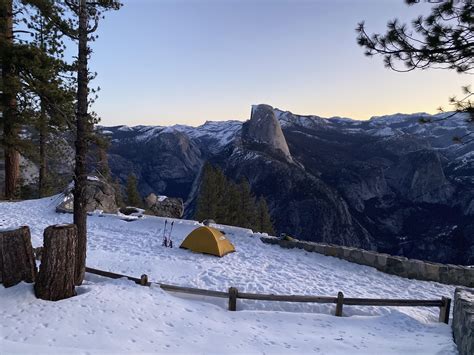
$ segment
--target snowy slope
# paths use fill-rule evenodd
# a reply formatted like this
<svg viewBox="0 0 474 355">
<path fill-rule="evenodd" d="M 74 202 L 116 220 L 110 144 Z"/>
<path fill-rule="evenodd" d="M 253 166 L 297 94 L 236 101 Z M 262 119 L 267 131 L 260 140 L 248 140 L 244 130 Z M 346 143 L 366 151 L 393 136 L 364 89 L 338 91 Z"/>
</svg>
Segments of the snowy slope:
<svg viewBox="0 0 474 355">
<path fill-rule="evenodd" d="M 337 318 L 331 315 L 334 311 L 334 305 L 320 305 L 243 301 L 238 302 L 239 312 L 226 312 L 226 300 L 182 297 L 167 293 L 156 287 L 144 288 L 124 280 L 110 280 L 87 274 L 87 281 L 78 289 L 78 297 L 54 303 L 35 300 L 31 285 L 24 284 L 8 289 L 0 288 L 0 353 L 65 353 L 104 352 L 233 353 L 292 353 L 359 354 L 378 353 L 456 354 L 449 326 L 437 322 L 438 309 L 344 306 L 344 314 L 349 317 Z M 410 280 L 384 274 L 373 269 L 301 250 L 289 250 L 263 244 L 250 230 L 221 226 L 238 251 L 221 258 L 193 253 L 187 250 L 163 248 L 160 242 L 165 219 L 147 216 L 142 220 L 126 222 L 114 216 L 89 216 L 88 266 L 136 276 L 146 273 L 154 281 L 219 290 L 234 286 L 241 291 L 286 294 L 336 295 L 341 290 L 348 297 L 427 298 L 452 297 L 454 287 L 435 283 Z M 31 228 L 34 247 L 42 244 L 41 231 L 49 224 L 70 222 L 73 217 L 54 213 L 55 198 L 13 203 L 0 203 L 0 227 L 28 224 Z M 196 226 L 197 222 L 176 220 L 172 236 L 176 246 Z"/>
</svg>

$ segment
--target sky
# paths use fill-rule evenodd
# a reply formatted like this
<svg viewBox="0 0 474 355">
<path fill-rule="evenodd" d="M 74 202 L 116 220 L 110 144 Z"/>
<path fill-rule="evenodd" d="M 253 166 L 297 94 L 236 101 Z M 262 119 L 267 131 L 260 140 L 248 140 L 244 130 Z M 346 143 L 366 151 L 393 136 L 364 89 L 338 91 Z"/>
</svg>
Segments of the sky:
<svg viewBox="0 0 474 355">
<path fill-rule="evenodd" d="M 340 116 L 366 120 L 372 116 L 396 113 L 430 112 L 435 113 L 440 105 L 449 108 L 448 97 L 461 94 L 461 86 L 468 84 L 473 78 L 450 70 L 431 70 L 397 73 L 383 67 L 382 58 L 367 58 L 356 42 L 355 26 L 364 19 L 369 32 L 384 32 L 387 21 L 396 17 L 407 22 L 430 9 L 428 3 L 409 7 L 401 0 L 123 0 L 124 6 L 118 11 L 108 13 L 99 26 L 99 37 L 93 45 L 94 52 L 90 62 L 91 69 L 99 74 L 92 84 L 101 88 L 98 99 L 93 108 L 101 117 L 103 125 L 167 125 L 178 124 L 199 125 L 209 120 L 249 119 L 251 104 L 264 103 L 299 114 L 312 114 L 325 117 Z"/>
</svg>

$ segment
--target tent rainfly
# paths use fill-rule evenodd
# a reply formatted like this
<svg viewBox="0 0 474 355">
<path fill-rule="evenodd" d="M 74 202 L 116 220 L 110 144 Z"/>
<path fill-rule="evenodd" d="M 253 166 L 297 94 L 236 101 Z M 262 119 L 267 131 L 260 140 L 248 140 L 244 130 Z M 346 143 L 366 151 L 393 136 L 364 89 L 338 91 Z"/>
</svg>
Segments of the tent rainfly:
<svg viewBox="0 0 474 355">
<path fill-rule="evenodd" d="M 218 230 L 214 228 L 205 226 L 196 229 L 187 236 L 180 246 L 180 248 L 184 248 L 196 252 L 215 255 L 221 257 L 231 252 L 235 251 L 234 245 Z"/>
</svg>

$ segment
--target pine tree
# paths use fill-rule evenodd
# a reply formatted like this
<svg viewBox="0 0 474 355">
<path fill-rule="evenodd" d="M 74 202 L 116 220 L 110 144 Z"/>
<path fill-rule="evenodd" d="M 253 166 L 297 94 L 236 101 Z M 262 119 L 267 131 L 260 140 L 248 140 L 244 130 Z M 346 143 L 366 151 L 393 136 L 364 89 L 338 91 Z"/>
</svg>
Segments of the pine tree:
<svg viewBox="0 0 474 355">
<path fill-rule="evenodd" d="M 115 191 L 115 199 L 118 207 L 125 207 L 125 205 L 122 192 L 122 186 L 119 179 L 117 178 L 113 181 L 112 186 L 114 187 Z"/>
<path fill-rule="evenodd" d="M 216 196 L 215 201 L 215 218 L 216 222 L 221 223 L 228 223 L 229 218 L 228 199 L 228 195 L 229 183 L 225 175 L 222 170 L 218 168 L 214 168 L 214 179 L 213 184 Z"/>
<path fill-rule="evenodd" d="M 250 185 L 247 179 L 243 178 L 239 184 L 240 197 L 239 202 L 238 221 L 237 225 L 246 228 L 252 229 L 256 225 L 257 215 L 256 201 L 255 198 L 251 192 Z"/>
<path fill-rule="evenodd" d="M 217 178 L 216 177 L 216 171 L 210 163 L 206 163 L 202 170 L 202 174 L 201 181 L 195 214 L 194 213 L 194 218 L 200 221 L 207 219 L 215 219 L 217 214 L 217 208 L 216 203 L 218 199 L 218 195 L 215 186 Z"/>
<path fill-rule="evenodd" d="M 264 232 L 270 235 L 274 235 L 275 233 L 273 225 L 269 211 L 267 203 L 264 197 L 261 196 L 258 201 L 258 220 L 256 225 L 256 229 L 261 232 Z"/>
<path fill-rule="evenodd" d="M 138 191 L 137 184 L 137 180 L 135 175 L 131 173 L 128 177 L 127 182 L 127 202 L 129 206 L 140 207 L 142 206 L 142 199 Z"/>
<path fill-rule="evenodd" d="M 86 161 L 89 140 L 93 130 L 93 126 L 97 121 L 95 115 L 88 111 L 89 105 L 95 100 L 88 95 L 95 92 L 89 85 L 90 80 L 95 76 L 88 71 L 88 61 L 92 52 L 88 43 L 98 38 L 93 34 L 97 29 L 99 21 L 103 16 L 102 12 L 108 10 L 119 10 L 121 3 L 115 0 L 102 0 L 90 2 L 86 0 L 58 2 L 58 6 L 62 6 L 62 16 L 55 16 L 54 20 L 59 29 L 67 36 L 78 43 L 78 53 L 76 66 L 77 72 L 76 114 L 75 125 L 76 130 L 75 151 L 75 168 L 74 209 L 74 222 L 78 230 L 78 240 L 76 256 L 76 285 L 82 285 L 85 273 L 85 265 L 87 246 L 87 215 L 85 199 L 85 191 L 87 183 L 87 172 Z"/>
<path fill-rule="evenodd" d="M 63 63 L 59 59 L 63 51 L 63 47 L 60 43 L 60 36 L 50 20 L 52 16 L 58 16 L 59 10 L 52 0 L 24 0 L 16 2 L 9 0 L 1 0 L 0 5 L 0 60 L 2 64 L 2 112 L 3 116 L 1 121 L 3 132 L 1 144 L 5 152 L 4 156 L 5 164 L 5 197 L 9 199 L 14 198 L 18 189 L 20 169 L 19 162 L 20 153 L 25 154 L 31 147 L 26 139 L 21 139 L 18 133 L 23 124 L 28 123 L 33 119 L 40 132 L 40 166 L 40 184 L 44 182 L 44 175 L 46 167 L 45 158 L 45 137 L 44 132 L 47 125 L 46 117 L 52 107 L 57 107 L 60 102 L 59 95 L 63 88 L 60 84 L 64 81 L 58 75 L 59 63 Z M 33 36 L 31 41 L 21 37 L 17 33 L 25 33 Z M 69 97 L 67 102 L 71 103 L 73 98 Z M 19 28 L 20 21 L 23 27 Z"/>
<path fill-rule="evenodd" d="M 4 150 L 5 176 L 5 198 L 10 199 L 14 198 L 17 187 L 20 169 L 19 164 L 20 155 L 16 146 L 19 139 L 18 133 L 19 129 L 19 125 L 17 111 L 17 94 L 19 90 L 19 82 L 15 67 L 14 44 L 14 34 L 13 27 L 15 22 L 13 4 L 13 0 L 2 0 L 0 3 L 0 58 L 2 69 L 2 99 L 1 103 L 3 132 L 2 143 Z"/>
<path fill-rule="evenodd" d="M 39 111 L 32 117 L 33 123 L 39 134 L 39 174 L 38 187 L 40 198 L 48 193 L 49 172 L 47 166 L 47 158 L 50 148 L 48 143 L 52 135 L 67 129 L 70 118 L 74 116 L 74 79 L 71 74 L 72 66 L 68 65 L 63 59 L 65 47 L 62 33 L 56 27 L 51 15 L 60 12 L 58 8 L 45 0 L 41 0 L 39 7 L 27 22 L 27 28 L 34 39 L 28 44 L 31 55 L 26 58 L 19 67 L 19 75 L 22 85 L 22 97 L 27 97 L 31 102 L 24 102 L 25 107 L 32 103 L 32 111 Z M 35 108 L 36 100 L 39 107 Z"/>
<path fill-rule="evenodd" d="M 225 206 L 226 212 L 226 221 L 222 222 L 229 225 L 233 225 L 237 226 L 239 223 L 239 213 L 241 197 L 241 193 L 238 185 L 232 181 L 228 181 L 226 192 L 226 202 Z"/>
</svg>

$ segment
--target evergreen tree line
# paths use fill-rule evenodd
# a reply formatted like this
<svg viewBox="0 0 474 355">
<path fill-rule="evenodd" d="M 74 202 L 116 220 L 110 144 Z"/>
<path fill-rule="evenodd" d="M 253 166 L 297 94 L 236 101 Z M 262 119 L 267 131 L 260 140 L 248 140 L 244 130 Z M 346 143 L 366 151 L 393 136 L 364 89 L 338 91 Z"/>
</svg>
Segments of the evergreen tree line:
<svg viewBox="0 0 474 355">
<path fill-rule="evenodd" d="M 250 185 L 247 179 L 243 178 L 238 184 L 227 178 L 221 169 L 214 167 L 207 162 L 203 169 L 202 178 L 197 201 L 197 205 L 194 218 L 201 221 L 207 219 L 213 219 L 218 223 L 237 226 L 274 235 L 274 229 L 266 200 L 262 195 L 258 199 L 251 191 Z"/>
</svg>

